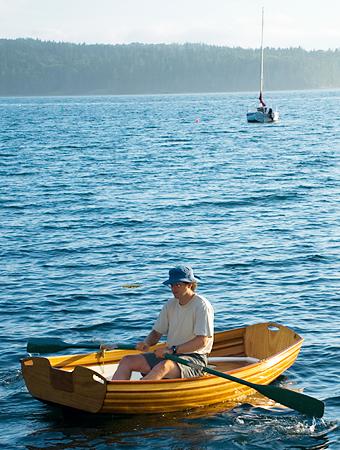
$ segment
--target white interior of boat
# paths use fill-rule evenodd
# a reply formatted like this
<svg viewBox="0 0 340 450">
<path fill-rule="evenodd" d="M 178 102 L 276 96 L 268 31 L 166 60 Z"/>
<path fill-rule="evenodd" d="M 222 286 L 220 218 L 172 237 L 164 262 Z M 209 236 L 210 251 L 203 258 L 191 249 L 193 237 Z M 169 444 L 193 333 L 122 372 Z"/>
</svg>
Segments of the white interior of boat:
<svg viewBox="0 0 340 450">
<path fill-rule="evenodd" d="M 220 364 L 225 365 L 225 363 L 238 363 L 240 366 L 247 365 L 259 362 L 259 359 L 256 358 L 240 356 L 241 357 L 208 357 L 208 367 L 213 369 L 220 370 L 224 370 L 222 368 L 218 368 Z M 107 380 L 111 380 L 114 373 L 116 372 L 118 365 L 116 362 L 111 364 L 91 365 L 90 369 L 104 376 Z M 142 374 L 139 372 L 132 372 L 130 380 L 139 380 L 142 378 Z"/>
</svg>

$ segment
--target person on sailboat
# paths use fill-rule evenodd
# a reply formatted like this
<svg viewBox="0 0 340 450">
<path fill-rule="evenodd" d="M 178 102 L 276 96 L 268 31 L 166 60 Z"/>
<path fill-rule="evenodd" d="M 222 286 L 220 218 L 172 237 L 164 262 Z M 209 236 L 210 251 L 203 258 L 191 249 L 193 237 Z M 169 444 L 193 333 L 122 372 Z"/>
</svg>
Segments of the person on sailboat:
<svg viewBox="0 0 340 450">
<path fill-rule="evenodd" d="M 265 112 L 266 106 L 265 102 L 264 102 L 262 97 L 262 93 L 261 91 L 259 97 L 260 105 L 257 109 L 258 111 Z"/>
</svg>

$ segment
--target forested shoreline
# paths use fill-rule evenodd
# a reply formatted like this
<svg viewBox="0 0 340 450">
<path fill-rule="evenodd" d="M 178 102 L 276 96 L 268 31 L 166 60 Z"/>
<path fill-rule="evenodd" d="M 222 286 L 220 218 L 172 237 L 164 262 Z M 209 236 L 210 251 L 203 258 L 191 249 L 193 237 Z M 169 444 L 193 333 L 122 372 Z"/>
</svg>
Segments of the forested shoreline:
<svg viewBox="0 0 340 450">
<path fill-rule="evenodd" d="M 51 42 L 32 39 L 0 39 L 0 96 L 48 95 L 80 95 L 137 94 L 212 92 L 251 91 L 259 89 L 259 49 L 230 48 L 201 44 L 143 44 L 139 43 L 110 45 L 99 44 L 95 45 Z M 324 51 L 307 51 L 301 48 L 278 49 L 266 48 L 265 53 L 265 90 L 329 89 L 340 88 L 340 49 Z"/>
</svg>

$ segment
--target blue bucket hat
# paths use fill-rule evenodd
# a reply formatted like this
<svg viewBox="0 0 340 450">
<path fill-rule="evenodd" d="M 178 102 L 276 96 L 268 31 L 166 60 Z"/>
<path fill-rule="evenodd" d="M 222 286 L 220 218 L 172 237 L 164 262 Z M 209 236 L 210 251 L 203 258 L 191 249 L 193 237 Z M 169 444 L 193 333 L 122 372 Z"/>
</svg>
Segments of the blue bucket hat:
<svg viewBox="0 0 340 450">
<path fill-rule="evenodd" d="M 193 270 L 190 266 L 179 266 L 169 270 L 169 279 L 163 282 L 164 285 L 168 285 L 175 284 L 179 282 L 184 282 L 189 283 L 196 282 L 201 279 L 200 278 L 196 276 L 195 278 Z"/>
</svg>

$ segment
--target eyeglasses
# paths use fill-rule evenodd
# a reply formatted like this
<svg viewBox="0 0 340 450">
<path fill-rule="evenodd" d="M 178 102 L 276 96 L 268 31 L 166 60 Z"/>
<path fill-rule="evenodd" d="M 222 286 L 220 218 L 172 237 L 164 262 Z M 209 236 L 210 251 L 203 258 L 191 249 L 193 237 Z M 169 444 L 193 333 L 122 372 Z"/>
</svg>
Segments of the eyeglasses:
<svg viewBox="0 0 340 450">
<path fill-rule="evenodd" d="M 170 289 L 172 289 L 174 287 L 180 287 L 185 285 L 188 284 L 183 282 L 180 282 L 176 283 L 170 284 Z"/>
</svg>

